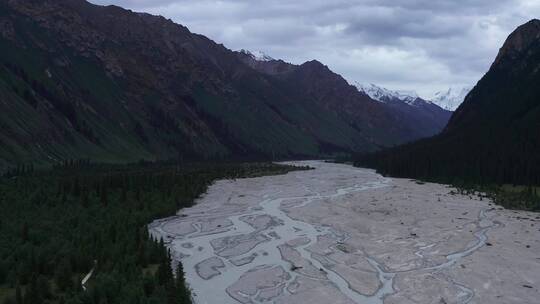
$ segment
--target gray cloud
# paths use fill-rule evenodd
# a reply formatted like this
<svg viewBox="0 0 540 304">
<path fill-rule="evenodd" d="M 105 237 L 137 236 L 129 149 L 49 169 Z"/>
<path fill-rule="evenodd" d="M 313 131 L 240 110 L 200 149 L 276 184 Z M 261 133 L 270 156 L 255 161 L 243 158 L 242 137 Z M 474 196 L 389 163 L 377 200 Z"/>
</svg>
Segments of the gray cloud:
<svg viewBox="0 0 540 304">
<path fill-rule="evenodd" d="M 114 4 L 137 11 L 142 11 L 162 15 L 188 27 L 191 31 L 205 35 L 234 50 L 241 49 L 260 50 L 276 58 L 299 64 L 307 60 L 316 59 L 324 63 L 350 81 L 371 82 L 395 89 L 412 89 L 428 96 L 434 92 L 452 86 L 472 85 L 486 72 L 507 35 L 517 26 L 540 14 L 540 0 L 337 0 L 333 1 L 321 0 L 300 1 L 278 0 L 255 1 L 247 0 L 90 0 L 97 4 Z"/>
</svg>

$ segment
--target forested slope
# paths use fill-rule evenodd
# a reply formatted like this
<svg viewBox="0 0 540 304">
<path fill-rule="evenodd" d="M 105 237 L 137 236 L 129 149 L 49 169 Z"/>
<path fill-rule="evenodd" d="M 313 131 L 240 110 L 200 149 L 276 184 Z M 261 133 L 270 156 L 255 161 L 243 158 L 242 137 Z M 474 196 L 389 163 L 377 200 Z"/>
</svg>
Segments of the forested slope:
<svg viewBox="0 0 540 304">
<path fill-rule="evenodd" d="M 447 127 L 440 135 L 377 153 L 358 157 L 357 164 L 377 168 L 381 173 L 404 177 L 410 177 L 451 182 L 459 181 L 481 184 L 501 184 L 508 183 L 528 186 L 540 184 L 540 20 L 533 20 L 516 29 L 508 38 L 490 69 L 467 96 L 464 102 L 452 116 Z"/>
<path fill-rule="evenodd" d="M 121 166 L 90 165 L 84 161 L 65 163 L 51 171 L 33 171 L 32 167 L 19 168 L 0 179 L 0 208 L 2 216 L 0 220 L 0 303 L 7 304 L 72 303 L 94 304 L 112 303 L 190 303 L 189 291 L 184 283 L 182 270 L 171 264 L 171 260 L 162 240 L 154 240 L 149 237 L 146 227 L 152 220 L 174 215 L 178 209 L 190 206 L 195 198 L 202 194 L 214 179 L 254 176 L 285 173 L 296 168 L 269 164 L 204 164 L 183 166 L 167 164 L 155 164 L 145 163 Z M 81 279 L 93 269 L 93 273 L 83 290 Z M 171 266 L 177 269 L 178 275 L 174 279 Z"/>
</svg>

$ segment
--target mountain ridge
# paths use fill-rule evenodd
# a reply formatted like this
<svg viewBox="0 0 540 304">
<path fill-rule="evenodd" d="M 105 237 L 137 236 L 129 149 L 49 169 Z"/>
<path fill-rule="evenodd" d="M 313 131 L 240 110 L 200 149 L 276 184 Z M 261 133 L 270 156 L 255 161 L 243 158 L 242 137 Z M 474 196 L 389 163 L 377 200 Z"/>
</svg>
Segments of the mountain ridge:
<svg viewBox="0 0 540 304">
<path fill-rule="evenodd" d="M 411 104 L 417 99 L 420 98 L 416 92 L 412 91 L 395 91 L 384 88 L 371 83 L 367 85 L 362 84 L 357 82 L 355 85 L 359 91 L 363 92 L 369 96 L 373 99 L 381 102 L 385 102 L 391 99 L 398 99 L 406 103 Z M 431 101 L 423 100 L 429 103 Z"/>
<path fill-rule="evenodd" d="M 392 90 L 372 84 L 363 84 L 356 81 L 355 85 L 361 92 L 365 93 L 375 100 L 385 102 L 390 99 L 398 99 L 410 104 L 413 104 L 415 100 L 419 99 L 421 101 L 428 103 L 432 103 L 447 111 L 455 111 L 463 101 L 472 88 L 473 87 L 462 87 L 460 90 L 452 87 L 445 91 L 438 91 L 430 98 L 422 98 L 414 91 Z"/>
<path fill-rule="evenodd" d="M 0 166 L 23 162 L 56 163 L 65 159 L 88 158 L 100 161 L 115 162 L 177 158 L 224 158 L 317 157 L 362 151 L 371 151 L 420 138 L 440 131 L 441 127 L 432 123 L 418 127 L 414 115 L 383 105 L 360 93 L 340 76 L 318 61 L 310 61 L 300 65 L 293 65 L 280 60 L 258 61 L 246 54 L 232 51 L 202 35 L 192 33 L 185 27 L 160 16 L 132 12 L 116 6 L 97 6 L 84 1 L 12 1 L 0 3 L 0 50 L 4 54 L 3 63 L 0 67 L 0 95 L 10 103 L 0 103 L 2 128 L 0 132 Z"/>
</svg>

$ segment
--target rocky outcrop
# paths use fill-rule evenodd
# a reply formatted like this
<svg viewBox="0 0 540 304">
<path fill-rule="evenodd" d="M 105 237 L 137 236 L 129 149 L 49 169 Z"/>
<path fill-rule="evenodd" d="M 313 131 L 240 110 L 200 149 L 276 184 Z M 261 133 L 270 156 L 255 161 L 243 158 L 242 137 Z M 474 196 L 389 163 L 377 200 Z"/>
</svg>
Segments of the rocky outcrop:
<svg viewBox="0 0 540 304">
<path fill-rule="evenodd" d="M 517 58 L 515 57 L 527 50 L 532 44 L 540 40 L 540 20 L 534 19 L 525 24 L 521 25 L 513 32 L 509 36 L 500 50 L 497 57 L 494 62 L 492 66 L 496 66 L 501 64 L 503 60 L 507 59 L 511 60 Z"/>
</svg>

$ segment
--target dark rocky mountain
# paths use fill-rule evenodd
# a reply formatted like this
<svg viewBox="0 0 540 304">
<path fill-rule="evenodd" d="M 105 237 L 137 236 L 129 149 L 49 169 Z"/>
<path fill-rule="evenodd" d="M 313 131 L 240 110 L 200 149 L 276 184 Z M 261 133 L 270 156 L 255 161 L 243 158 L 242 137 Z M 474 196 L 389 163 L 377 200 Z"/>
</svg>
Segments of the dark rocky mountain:
<svg viewBox="0 0 540 304">
<path fill-rule="evenodd" d="M 517 28 L 507 39 L 490 69 L 467 96 L 462 104 L 452 116 L 446 128 L 440 135 L 362 158 L 358 163 L 378 168 L 381 172 L 400 176 L 493 183 L 509 183 L 529 185 L 540 183 L 540 20 L 533 20 Z"/>
<path fill-rule="evenodd" d="M 389 139 L 373 138 L 372 142 L 377 142 L 379 147 L 394 145 L 400 142 L 407 142 L 415 139 L 432 136 L 439 133 L 446 125 L 452 113 L 418 97 L 412 100 L 390 99 L 383 103 L 377 102 L 365 92 L 354 86 L 349 85 L 340 75 L 334 73 L 321 63 L 317 61 L 310 61 L 298 66 L 279 60 L 259 60 L 245 51 L 237 53 L 242 61 L 262 73 L 268 74 L 284 81 L 291 89 L 298 90 L 300 95 L 308 95 L 310 102 L 318 103 L 327 110 L 336 112 L 349 117 L 349 124 L 358 129 L 369 129 L 369 124 L 377 123 L 377 120 L 392 122 L 385 125 L 381 131 L 390 134 Z"/>
<path fill-rule="evenodd" d="M 373 151 L 380 148 L 410 141 L 437 132 L 437 128 L 420 124 L 415 117 L 374 101 L 351 86 L 343 78 L 315 60 L 296 66 L 277 60 L 257 62 L 247 54 L 234 52 L 165 18 L 131 11 L 114 6 L 97 6 L 82 0 L 30 1 L 8 0 L 0 2 L 0 125 L 0 166 L 24 162 L 53 163 L 64 159 L 87 158 L 102 161 L 123 162 L 144 159 L 188 158 L 315 157 L 343 152 Z"/>
</svg>

